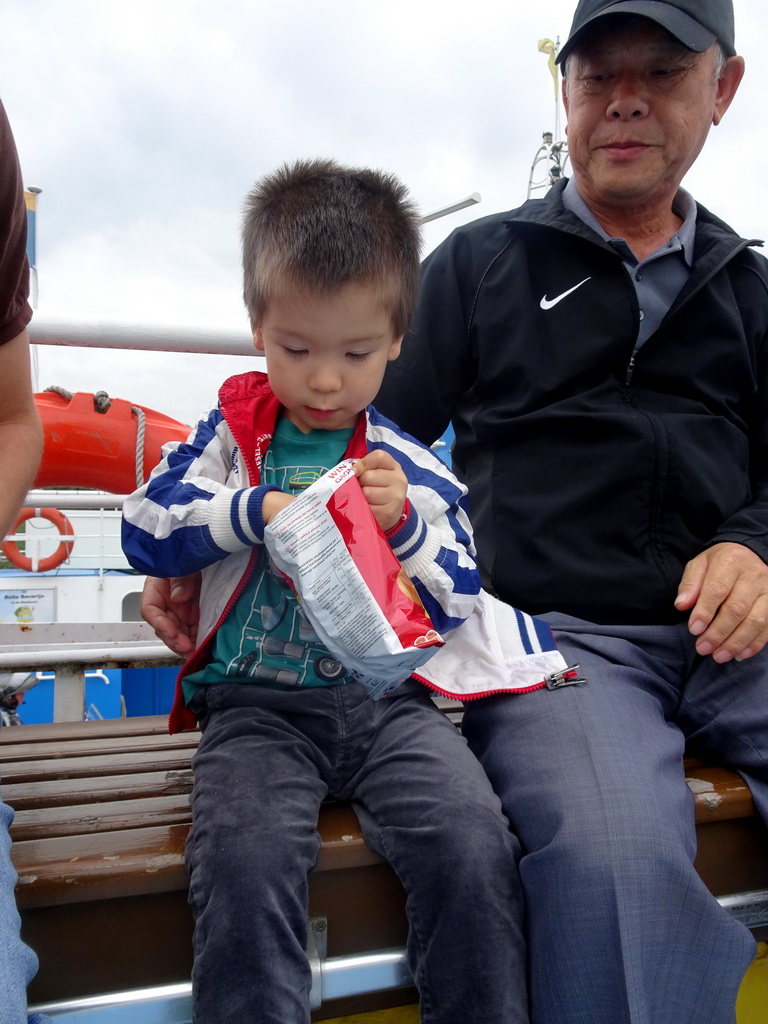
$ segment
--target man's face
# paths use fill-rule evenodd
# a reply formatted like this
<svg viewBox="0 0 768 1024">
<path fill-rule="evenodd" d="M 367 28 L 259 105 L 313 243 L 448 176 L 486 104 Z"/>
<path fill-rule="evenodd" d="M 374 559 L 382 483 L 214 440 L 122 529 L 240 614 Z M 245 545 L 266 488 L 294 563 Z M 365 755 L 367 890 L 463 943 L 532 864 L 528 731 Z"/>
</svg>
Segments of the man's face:
<svg viewBox="0 0 768 1024">
<path fill-rule="evenodd" d="M 568 123 L 567 131 L 569 155 L 579 189 L 590 206 L 616 207 L 668 210 L 681 180 L 700 152 L 712 123 L 717 124 L 730 103 L 743 74 L 742 58 L 729 59 L 721 76 L 715 81 L 715 47 L 701 54 L 689 51 L 653 22 L 640 18 L 635 26 L 620 33 L 604 28 L 589 35 L 571 54 L 563 87 Z"/>
</svg>

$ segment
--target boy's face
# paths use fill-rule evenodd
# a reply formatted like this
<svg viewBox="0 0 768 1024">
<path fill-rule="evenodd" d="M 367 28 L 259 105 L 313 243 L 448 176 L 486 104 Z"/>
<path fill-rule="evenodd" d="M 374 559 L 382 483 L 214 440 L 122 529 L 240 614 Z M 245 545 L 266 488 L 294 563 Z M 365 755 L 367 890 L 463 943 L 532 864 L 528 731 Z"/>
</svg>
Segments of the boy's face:
<svg viewBox="0 0 768 1024">
<path fill-rule="evenodd" d="M 402 338 L 393 336 L 391 315 L 385 311 L 378 291 L 368 284 L 350 283 L 331 296 L 297 295 L 290 298 L 273 298 L 267 304 L 263 319 L 253 332 L 256 349 L 265 354 L 271 387 L 284 408 L 285 416 L 305 434 L 313 429 L 337 429 L 353 427 L 360 413 L 373 399 L 380 388 L 387 362 L 398 357 Z"/>
</svg>

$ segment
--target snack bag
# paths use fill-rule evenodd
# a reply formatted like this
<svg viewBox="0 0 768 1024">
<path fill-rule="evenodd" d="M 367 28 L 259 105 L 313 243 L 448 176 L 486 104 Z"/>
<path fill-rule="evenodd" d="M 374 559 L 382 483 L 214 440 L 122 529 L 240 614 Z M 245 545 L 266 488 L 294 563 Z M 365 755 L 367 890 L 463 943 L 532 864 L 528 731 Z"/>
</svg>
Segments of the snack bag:
<svg viewBox="0 0 768 1024">
<path fill-rule="evenodd" d="M 272 560 L 290 581 L 314 630 L 330 652 L 374 699 L 385 695 L 406 679 L 445 642 L 435 630 L 412 582 L 393 553 L 368 504 L 353 470 L 354 460 L 345 460 L 313 483 L 278 514 L 265 530 L 264 540 Z"/>
</svg>

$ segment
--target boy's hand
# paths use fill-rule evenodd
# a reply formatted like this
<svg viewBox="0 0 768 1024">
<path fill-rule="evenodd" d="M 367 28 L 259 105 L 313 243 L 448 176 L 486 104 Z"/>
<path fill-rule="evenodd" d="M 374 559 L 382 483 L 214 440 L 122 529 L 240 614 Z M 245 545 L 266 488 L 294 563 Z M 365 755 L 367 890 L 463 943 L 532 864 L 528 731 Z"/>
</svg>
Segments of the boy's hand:
<svg viewBox="0 0 768 1024">
<path fill-rule="evenodd" d="M 293 496 L 281 491 L 269 491 L 264 495 L 262 506 L 262 516 L 265 526 L 269 524 L 275 516 L 293 500 Z"/>
<path fill-rule="evenodd" d="M 407 479 L 399 463 L 387 452 L 375 449 L 354 465 L 355 474 L 359 479 L 363 493 L 380 527 L 385 533 L 397 525 L 402 515 L 407 494 Z"/>
</svg>

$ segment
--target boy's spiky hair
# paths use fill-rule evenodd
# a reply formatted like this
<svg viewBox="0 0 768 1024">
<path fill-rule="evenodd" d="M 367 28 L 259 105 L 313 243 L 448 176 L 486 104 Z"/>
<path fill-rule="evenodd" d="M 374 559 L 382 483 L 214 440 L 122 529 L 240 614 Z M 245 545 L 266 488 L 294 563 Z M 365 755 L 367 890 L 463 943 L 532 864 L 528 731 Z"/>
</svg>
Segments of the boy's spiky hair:
<svg viewBox="0 0 768 1024">
<path fill-rule="evenodd" d="M 421 235 L 420 217 L 404 186 L 391 174 L 367 168 L 347 168 L 327 158 L 288 163 L 259 180 L 245 199 L 242 240 L 245 303 L 253 326 L 260 324 L 269 297 L 292 290 L 329 296 L 348 283 L 368 283 L 380 289 L 383 305 L 392 316 L 394 335 L 404 334 L 414 313 L 418 291 Z"/>
</svg>

